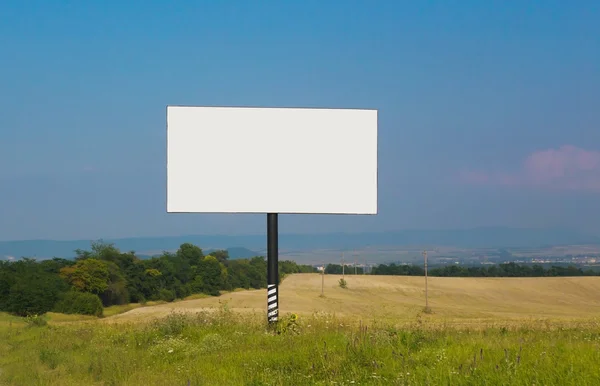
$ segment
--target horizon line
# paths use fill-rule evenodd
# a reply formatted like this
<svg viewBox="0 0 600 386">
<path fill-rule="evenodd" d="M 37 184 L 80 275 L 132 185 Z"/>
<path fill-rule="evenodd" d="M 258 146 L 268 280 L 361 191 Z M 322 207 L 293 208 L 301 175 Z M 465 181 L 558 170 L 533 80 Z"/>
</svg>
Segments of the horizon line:
<svg viewBox="0 0 600 386">
<path fill-rule="evenodd" d="M 411 228 L 395 230 L 369 231 L 340 231 L 313 233 L 309 232 L 285 233 L 279 233 L 279 236 L 305 236 L 352 235 L 383 234 L 390 233 L 419 232 L 460 232 L 480 230 L 492 230 L 496 229 L 511 230 L 546 231 L 555 230 L 575 232 L 598 237 L 594 233 L 570 227 L 561 227 L 557 226 L 549 227 L 521 227 L 499 226 L 482 226 L 478 227 L 452 228 Z M 234 234 L 192 234 L 170 235 L 128 236 L 109 237 L 60 239 L 42 238 L 20 239 L 0 239 L 0 243 L 13 242 L 28 242 L 39 241 L 62 242 L 113 240 L 143 239 L 164 238 L 199 237 L 261 237 L 266 236 L 266 232 L 262 233 Z"/>
</svg>

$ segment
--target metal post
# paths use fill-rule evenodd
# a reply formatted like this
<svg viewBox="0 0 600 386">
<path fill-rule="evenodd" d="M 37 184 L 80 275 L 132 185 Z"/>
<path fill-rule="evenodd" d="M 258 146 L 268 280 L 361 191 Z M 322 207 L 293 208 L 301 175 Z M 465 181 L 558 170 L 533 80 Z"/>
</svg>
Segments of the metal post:
<svg viewBox="0 0 600 386">
<path fill-rule="evenodd" d="M 278 284 L 279 280 L 278 267 L 278 214 L 274 213 L 267 213 L 267 282 L 268 286 L 267 313 L 269 323 L 276 323 L 278 319 Z"/>
<path fill-rule="evenodd" d="M 425 291 L 426 303 L 426 307 L 425 305 L 426 311 L 429 307 L 428 306 L 428 279 L 427 256 L 427 251 L 423 251 L 424 260 L 425 280 Z"/>
<path fill-rule="evenodd" d="M 324 283 L 325 267 L 325 263 L 323 263 L 322 278 L 322 287 L 321 296 L 324 297 Z"/>
</svg>

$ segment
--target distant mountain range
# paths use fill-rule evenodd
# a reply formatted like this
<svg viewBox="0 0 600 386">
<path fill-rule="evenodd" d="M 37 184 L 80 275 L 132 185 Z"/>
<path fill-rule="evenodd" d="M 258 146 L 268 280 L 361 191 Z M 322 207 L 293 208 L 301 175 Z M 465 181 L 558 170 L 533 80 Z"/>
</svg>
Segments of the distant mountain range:
<svg viewBox="0 0 600 386">
<path fill-rule="evenodd" d="M 564 229 L 529 229 L 491 227 L 460 230 L 411 230 L 384 232 L 355 233 L 303 234 L 280 234 L 279 243 L 281 249 L 305 250 L 326 249 L 349 249 L 382 246 L 450 246 L 466 248 L 538 247 L 577 244 L 600 244 L 600 236 L 587 234 L 579 231 Z M 217 249 L 228 249 L 232 258 L 243 258 L 265 253 L 266 245 L 266 235 L 191 235 L 186 236 L 109 239 L 103 240 L 114 244 L 123 251 L 134 251 L 143 256 L 150 256 L 165 251 L 175 250 L 183 243 L 188 242 L 198 245 L 206 251 Z M 74 257 L 74 249 L 90 249 L 90 240 L 57 241 L 53 240 L 22 240 L 18 241 L 0 241 L 0 260 L 10 257 L 17 258 L 24 256 L 42 258 L 48 258 L 56 256 L 68 258 Z"/>
</svg>

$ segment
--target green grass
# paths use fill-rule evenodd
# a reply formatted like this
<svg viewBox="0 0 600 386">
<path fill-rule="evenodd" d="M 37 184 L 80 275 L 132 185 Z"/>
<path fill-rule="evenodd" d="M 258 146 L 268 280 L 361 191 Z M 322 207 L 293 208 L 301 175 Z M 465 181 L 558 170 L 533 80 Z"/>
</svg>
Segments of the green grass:
<svg viewBox="0 0 600 386">
<path fill-rule="evenodd" d="M 83 323 L 61 323 L 50 317 L 47 326 L 31 326 L 22 319 L 0 313 L 0 385 L 183 385 L 233 385 L 331 385 L 361 384 L 366 385 L 600 385 L 600 323 L 593 321 L 565 325 L 542 322 L 513 325 L 480 326 L 476 329 L 452 327 L 428 322 L 426 318 L 420 318 L 410 325 L 401 327 L 375 323 L 349 322 L 324 313 L 298 319 L 297 329 L 289 329 L 280 335 L 270 332 L 264 322 L 264 315 L 238 314 L 222 309 L 215 313 L 174 314 L 162 319 L 135 324 L 109 324 L 99 320 Z"/>
<path fill-rule="evenodd" d="M 149 301 L 143 304 L 137 303 L 132 303 L 121 305 L 116 305 L 104 308 L 102 317 L 108 317 L 124 313 L 137 308 L 146 307 L 168 303 L 164 301 Z"/>
<path fill-rule="evenodd" d="M 107 307 L 105 307 L 103 311 L 103 317 L 108 317 L 123 313 L 137 308 L 143 307 L 144 305 L 137 303 L 130 303 L 132 304 L 118 305 Z"/>
<path fill-rule="evenodd" d="M 211 296 L 206 294 L 200 293 L 198 294 L 194 294 L 187 297 L 183 300 L 190 300 L 201 299 L 210 298 Z"/>
<path fill-rule="evenodd" d="M 162 304 L 166 304 L 169 302 L 163 301 L 149 301 L 143 304 L 139 303 L 132 303 L 121 305 L 116 305 L 104 308 L 103 313 L 103 317 L 109 317 L 124 313 L 129 311 L 135 309 L 143 307 L 149 307 Z M 212 297 L 210 295 L 199 293 L 201 294 L 194 294 L 189 296 L 184 299 L 177 299 L 170 303 L 177 303 L 188 300 L 192 300 L 210 298 Z M 222 291 L 222 294 L 233 292 L 245 291 L 243 288 L 238 290 L 230 291 Z"/>
</svg>

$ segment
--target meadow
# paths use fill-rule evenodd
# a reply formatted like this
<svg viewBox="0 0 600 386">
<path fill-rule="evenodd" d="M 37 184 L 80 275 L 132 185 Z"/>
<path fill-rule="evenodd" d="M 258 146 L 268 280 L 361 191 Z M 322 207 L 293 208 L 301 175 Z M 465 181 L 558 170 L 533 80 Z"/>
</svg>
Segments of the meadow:
<svg viewBox="0 0 600 386">
<path fill-rule="evenodd" d="M 275 332 L 267 327 L 264 314 L 265 290 L 238 291 L 215 297 L 203 297 L 170 303 L 107 308 L 103 318 L 56 314 L 26 319 L 0 313 L 0 385 L 378 385 L 598 385 L 600 379 L 600 278 L 429 278 L 429 297 L 432 313 L 423 311 L 424 297 L 423 278 L 391 276 L 346 276 L 348 289 L 337 286 L 338 275 L 325 275 L 324 297 L 321 297 L 321 275 L 296 274 L 285 278 L 280 288 L 282 320 Z"/>
<path fill-rule="evenodd" d="M 426 316 L 432 322 L 450 324 L 509 322 L 513 321 L 547 319 L 565 321 L 600 317 L 600 277 L 488 278 L 429 277 L 428 282 L 429 305 L 435 313 Z M 281 285 L 279 306 L 282 311 L 307 316 L 317 312 L 334 314 L 338 317 L 353 319 L 367 318 L 394 323 L 411 322 L 422 313 L 425 303 L 424 277 L 360 275 L 356 276 L 346 275 L 347 289 L 340 288 L 338 284 L 341 275 L 326 275 L 321 298 L 322 277 L 318 274 L 295 274 L 286 278 Z M 162 304 L 151 307 L 140 307 L 104 321 L 136 321 L 150 317 L 165 316 L 174 311 L 184 312 L 218 308 L 226 301 L 230 309 L 241 312 L 262 313 L 266 303 L 266 292 L 262 290 L 225 293 L 218 297 L 209 297 Z"/>
</svg>

